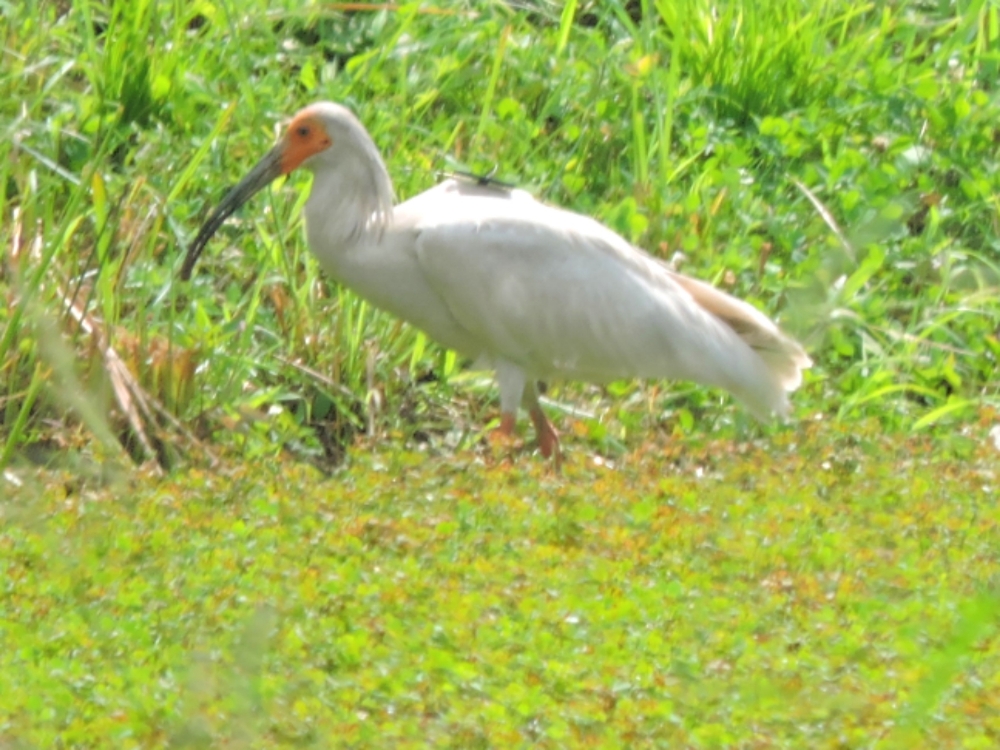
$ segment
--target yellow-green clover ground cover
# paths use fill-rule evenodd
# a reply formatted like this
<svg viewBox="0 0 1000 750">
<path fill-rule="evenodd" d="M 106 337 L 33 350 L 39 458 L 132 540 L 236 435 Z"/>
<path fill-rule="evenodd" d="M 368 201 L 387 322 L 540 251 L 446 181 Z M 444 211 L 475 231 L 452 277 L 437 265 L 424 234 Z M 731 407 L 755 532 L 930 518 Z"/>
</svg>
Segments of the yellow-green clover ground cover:
<svg viewBox="0 0 1000 750">
<path fill-rule="evenodd" d="M 344 471 L 328 478 L 294 463 L 242 464 L 101 488 L 44 474 L 7 499 L 0 548 L 3 561 L 0 737 L 15 747 L 959 747 L 994 748 L 1000 736 L 1000 646 L 997 642 L 1000 514 L 996 501 L 996 448 L 987 441 L 942 454 L 931 441 L 885 439 L 871 426 L 850 431 L 807 425 L 766 441 L 653 444 L 609 467 L 572 455 L 561 477 L 529 458 L 487 466 L 472 456 L 442 460 L 395 449 L 357 450 Z"/>
</svg>

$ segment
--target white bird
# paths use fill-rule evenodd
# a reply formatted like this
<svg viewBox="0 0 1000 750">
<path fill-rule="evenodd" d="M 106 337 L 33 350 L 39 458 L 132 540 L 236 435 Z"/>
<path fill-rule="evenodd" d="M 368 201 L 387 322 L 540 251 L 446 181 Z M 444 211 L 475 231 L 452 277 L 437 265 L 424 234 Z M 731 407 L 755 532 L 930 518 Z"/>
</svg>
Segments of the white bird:
<svg viewBox="0 0 1000 750">
<path fill-rule="evenodd" d="M 788 413 L 787 393 L 797 388 L 811 361 L 800 345 L 755 308 L 704 283 L 678 273 L 591 218 L 538 202 L 525 192 L 475 180 L 449 179 L 395 207 L 391 179 L 375 144 L 359 120 L 344 106 L 323 102 L 307 107 L 296 114 L 279 142 L 216 207 L 189 248 L 181 273 L 186 280 L 203 248 L 219 226 L 245 202 L 274 179 L 301 166 L 313 172 L 314 179 L 305 214 L 309 247 L 327 273 L 377 306 L 413 324 L 441 344 L 495 370 L 500 389 L 500 435 L 511 436 L 519 406 L 524 405 L 534 423 L 542 455 L 560 457 L 558 434 L 540 407 L 536 382 L 551 378 L 604 382 L 625 378 L 684 379 L 729 390 L 761 420 Z"/>
</svg>

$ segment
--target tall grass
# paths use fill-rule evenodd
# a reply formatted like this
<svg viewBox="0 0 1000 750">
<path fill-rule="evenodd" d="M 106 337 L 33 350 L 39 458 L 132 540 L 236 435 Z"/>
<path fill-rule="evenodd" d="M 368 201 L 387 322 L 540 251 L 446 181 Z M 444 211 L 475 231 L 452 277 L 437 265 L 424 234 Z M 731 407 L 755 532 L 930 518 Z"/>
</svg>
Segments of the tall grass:
<svg viewBox="0 0 1000 750">
<path fill-rule="evenodd" d="M 492 170 L 549 200 L 597 216 L 637 243 L 667 257 L 683 252 L 686 270 L 722 285 L 769 311 L 808 342 L 818 363 L 796 401 L 801 414 L 876 415 L 893 429 L 951 428 L 984 404 L 997 406 L 998 254 L 996 141 L 997 10 L 991 3 L 861 5 L 839 1 L 566 3 L 525 8 L 480 3 L 343 10 L 335 4 L 115 3 L 9 3 L 4 8 L 0 111 L 0 245 L 4 252 L 0 347 L 5 464 L 29 445 L 64 446 L 81 420 L 96 434 L 112 434 L 136 460 L 163 463 L 221 446 L 263 456 L 287 450 L 328 464 L 358 431 L 462 445 L 489 412 L 490 388 L 454 386 L 459 363 L 417 333 L 324 279 L 306 252 L 299 217 L 307 185 L 297 176 L 259 197 L 215 239 L 205 265 L 190 285 L 176 280 L 177 261 L 207 209 L 271 143 L 282 118 L 317 98 L 343 100 L 357 111 L 386 155 L 401 198 L 432 185 L 441 169 Z M 596 411 L 587 431 L 598 442 L 655 429 L 720 429 L 733 422 L 717 394 L 683 385 L 667 390 L 620 383 L 610 391 L 630 405 L 614 412 L 597 389 L 557 385 L 555 399 Z M 59 335 L 73 356 L 52 361 L 44 339 Z"/>
</svg>

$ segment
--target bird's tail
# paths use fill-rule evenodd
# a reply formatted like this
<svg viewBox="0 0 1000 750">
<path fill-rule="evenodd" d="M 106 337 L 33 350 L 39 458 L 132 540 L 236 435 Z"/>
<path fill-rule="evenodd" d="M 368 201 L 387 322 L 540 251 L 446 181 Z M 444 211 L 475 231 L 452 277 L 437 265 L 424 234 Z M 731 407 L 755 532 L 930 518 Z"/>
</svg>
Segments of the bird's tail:
<svg viewBox="0 0 1000 750">
<path fill-rule="evenodd" d="M 793 391 L 801 385 L 803 370 L 811 367 L 812 361 L 798 342 L 780 330 L 775 323 L 754 307 L 725 293 L 706 283 L 670 270 L 671 277 L 687 291 L 698 305 L 729 327 L 761 358 L 782 393 L 779 405 L 775 405 L 775 410 L 781 412 L 787 410 L 787 400 L 783 394 Z"/>
</svg>

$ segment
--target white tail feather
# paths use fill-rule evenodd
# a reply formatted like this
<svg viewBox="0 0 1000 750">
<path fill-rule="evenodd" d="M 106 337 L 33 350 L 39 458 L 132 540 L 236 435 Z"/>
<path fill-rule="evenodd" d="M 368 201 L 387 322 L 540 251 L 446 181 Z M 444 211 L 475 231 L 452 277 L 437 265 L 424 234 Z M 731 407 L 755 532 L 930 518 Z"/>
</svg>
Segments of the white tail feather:
<svg viewBox="0 0 1000 750">
<path fill-rule="evenodd" d="M 670 270 L 671 277 L 687 291 L 698 305 L 728 326 L 748 344 L 765 364 L 779 387 L 786 392 L 792 392 L 802 384 L 802 371 L 813 363 L 800 344 L 783 332 L 768 318 L 756 308 L 721 291 L 701 281 Z"/>
</svg>

